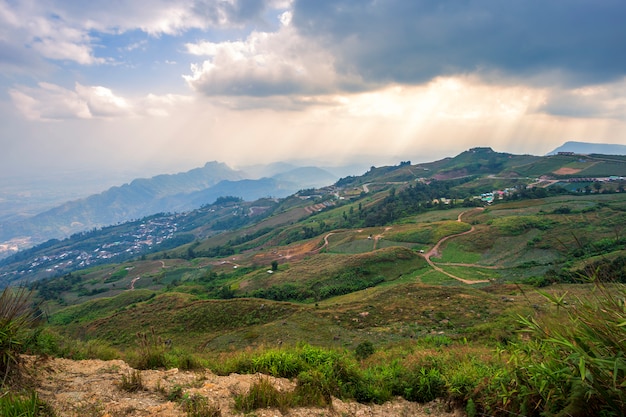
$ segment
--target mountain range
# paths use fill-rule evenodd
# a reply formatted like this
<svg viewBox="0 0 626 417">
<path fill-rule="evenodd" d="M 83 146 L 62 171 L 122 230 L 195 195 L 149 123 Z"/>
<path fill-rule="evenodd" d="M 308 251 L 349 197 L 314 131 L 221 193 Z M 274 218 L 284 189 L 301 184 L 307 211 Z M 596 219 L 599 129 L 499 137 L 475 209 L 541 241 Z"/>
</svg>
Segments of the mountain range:
<svg viewBox="0 0 626 417">
<path fill-rule="evenodd" d="M 63 238 L 79 232 L 123 222 L 162 212 L 178 212 L 191 210 L 213 202 L 220 196 L 233 196 L 248 200 L 254 200 L 264 197 L 282 198 L 301 189 L 323 186 L 336 181 L 338 177 L 323 169 L 315 167 L 296 167 L 289 164 L 269 165 L 264 168 L 256 167 L 252 175 L 240 170 L 235 170 L 223 163 L 213 161 L 206 163 L 203 167 L 176 174 L 165 174 L 147 178 L 136 179 L 124 185 L 112 187 L 101 193 L 84 198 L 70 201 L 28 218 L 0 223 L 0 244 L 4 242 L 7 249 L 16 247 L 9 243 L 18 239 L 20 248 L 31 246 L 52 239 Z M 273 175 L 268 177 L 253 178 L 269 172 Z"/>
<path fill-rule="evenodd" d="M 249 202 L 263 197 L 284 198 L 302 189 L 317 188 L 332 184 L 339 179 L 339 175 L 322 168 L 311 166 L 303 167 L 283 162 L 264 165 L 252 165 L 236 171 L 223 163 L 214 161 L 186 172 L 158 175 L 151 178 L 141 178 L 88 197 L 70 201 L 26 218 L 13 217 L 0 223 L 0 258 L 51 239 L 62 239 L 73 234 L 137 219 L 157 213 L 176 213 L 188 211 L 215 202 L 219 197 L 232 196 Z M 572 161 L 557 160 L 546 165 L 546 157 L 564 152 L 572 152 L 578 155 L 599 153 L 606 154 L 626 154 L 626 146 L 577 142 L 567 142 L 544 157 L 529 155 L 514 155 L 495 152 L 489 148 L 474 148 L 457 156 L 432 162 L 413 165 L 413 170 L 398 170 L 391 167 L 372 169 L 360 178 L 364 181 L 371 180 L 404 181 L 417 177 L 431 177 L 438 180 L 461 177 L 468 175 L 497 175 L 505 177 L 537 177 L 543 175 L 569 175 L 583 177 L 595 177 L 599 174 L 622 175 L 619 167 L 601 173 L 597 169 L 598 161 L 590 158 L 587 162 L 575 157 Z M 355 177 L 348 176 L 343 179 L 343 184 Z M 604 161 L 604 165 L 621 163 Z M 400 165 L 411 166 L 410 160 Z M 558 171 L 557 165 L 565 171 Z M 339 172 L 349 172 L 347 168 Z"/>
<path fill-rule="evenodd" d="M 343 177 L 332 184 L 331 174 L 317 168 L 298 168 L 269 178 L 251 179 L 214 179 L 219 175 L 236 177 L 240 174 L 219 163 L 212 162 L 188 175 L 164 176 L 149 180 L 138 180 L 81 201 L 72 202 L 33 218 L 41 223 L 30 222 L 31 229 L 54 226 L 53 220 L 67 224 L 79 214 L 86 217 L 113 213 L 129 215 L 131 209 L 152 212 L 145 217 L 135 214 L 137 220 L 84 230 L 62 240 L 55 239 L 19 252 L 0 261 L 0 282 L 14 282 L 22 279 L 35 280 L 105 263 L 120 262 L 153 253 L 169 251 L 187 245 L 183 256 L 230 256 L 233 247 L 245 248 L 248 241 L 279 239 L 284 245 L 326 231 L 324 221 L 313 223 L 307 218 L 325 210 L 338 210 L 347 205 L 336 227 L 355 226 L 354 221 L 365 227 L 384 225 L 400 213 L 406 213 L 450 201 L 462 201 L 470 206 L 515 192 L 529 194 L 525 198 L 567 193 L 582 195 L 601 192 L 618 193 L 624 191 L 626 172 L 626 156 L 561 154 L 546 156 L 520 155 L 498 152 L 486 147 L 470 149 L 456 156 L 432 162 L 415 164 L 405 160 L 394 166 L 371 167 L 364 175 Z M 411 194 L 410 200 L 388 204 L 386 195 L 396 191 Z M 308 187 L 293 191 L 295 177 Z M 206 172 L 212 172 L 210 181 L 205 178 Z M 322 187 L 313 187 L 316 182 L 327 185 Z M 198 190 L 208 182 L 214 185 Z M 177 193 L 184 186 L 190 191 Z M 358 205 L 358 219 L 353 217 Z M 146 203 L 138 208 L 139 200 Z"/>
<path fill-rule="evenodd" d="M 547 154 L 548 155 L 554 155 L 560 152 L 572 152 L 578 154 L 595 154 L 618 155 L 626 155 L 626 145 L 614 144 L 605 144 L 571 141 L 567 141 L 562 145 Z"/>
</svg>

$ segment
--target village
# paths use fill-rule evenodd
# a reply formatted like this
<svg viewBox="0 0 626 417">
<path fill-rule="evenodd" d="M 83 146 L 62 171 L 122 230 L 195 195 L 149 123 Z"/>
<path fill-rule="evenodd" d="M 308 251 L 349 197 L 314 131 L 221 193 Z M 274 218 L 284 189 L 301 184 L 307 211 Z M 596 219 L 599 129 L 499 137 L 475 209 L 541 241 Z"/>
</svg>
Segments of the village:
<svg viewBox="0 0 626 417">
<path fill-rule="evenodd" d="M 144 220 L 136 225 L 133 229 L 120 234 L 118 240 L 99 244 L 86 242 L 81 248 L 57 252 L 51 252 L 50 254 L 34 258 L 26 268 L 2 275 L 12 274 L 24 276 L 35 274 L 39 276 L 55 276 L 64 271 L 84 268 L 106 262 L 111 259 L 129 258 L 143 254 L 167 240 L 173 238 L 178 230 L 178 220 L 181 214 L 169 214 Z M 85 236 L 94 232 L 85 232 Z"/>
</svg>

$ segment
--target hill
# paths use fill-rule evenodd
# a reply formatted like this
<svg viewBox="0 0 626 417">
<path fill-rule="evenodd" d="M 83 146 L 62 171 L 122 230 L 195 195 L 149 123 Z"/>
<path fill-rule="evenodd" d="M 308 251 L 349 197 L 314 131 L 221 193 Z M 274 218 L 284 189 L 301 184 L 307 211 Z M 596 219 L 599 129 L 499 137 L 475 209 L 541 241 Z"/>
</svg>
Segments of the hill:
<svg viewBox="0 0 626 417">
<path fill-rule="evenodd" d="M 576 154 L 594 154 L 617 155 L 626 155 L 626 145 L 614 144 L 603 144 L 583 142 L 569 141 L 559 147 L 548 153 L 547 155 L 555 155 L 561 152 L 572 152 Z"/>
<path fill-rule="evenodd" d="M 390 225 L 408 215 L 415 215 L 439 207 L 471 206 L 502 198 L 529 198 L 571 193 L 582 195 L 601 192 L 610 193 L 624 190 L 624 181 L 620 177 L 626 175 L 626 158 L 598 155 L 589 156 L 582 160 L 579 156 L 559 155 L 544 157 L 498 153 L 489 148 L 473 148 L 454 157 L 426 164 L 412 165 L 408 160 L 396 166 L 373 167 L 363 175 L 341 178 L 334 186 L 305 189 L 287 197 L 255 200 L 257 194 L 274 196 L 293 193 L 294 189 L 273 178 L 262 178 L 257 180 L 221 181 L 208 189 L 169 197 L 170 204 L 175 201 L 178 207 L 188 204 L 202 208 L 189 211 L 160 213 L 135 221 L 74 234 L 71 238 L 51 241 L 8 258 L 0 263 L 0 281 L 6 283 L 24 279 L 33 280 L 60 275 L 90 266 L 121 261 L 161 251 L 173 249 L 182 244 L 194 244 L 177 252 L 180 257 L 227 255 L 262 247 L 290 244 L 303 239 L 309 239 L 338 228 L 372 227 Z M 329 178 L 314 167 L 283 173 L 283 181 L 302 174 L 302 182 L 323 181 Z M 245 199 L 219 197 L 233 194 Z M 212 206 L 204 201 L 217 201 Z"/>
<path fill-rule="evenodd" d="M 565 154 L 549 157 L 516 156 L 476 147 L 457 156 L 428 164 L 373 167 L 361 177 L 345 177 L 332 186 L 303 190 L 285 198 L 247 202 L 235 197 L 223 197 L 199 209 L 177 214 L 162 214 L 48 243 L 1 262 L 0 276 L 6 284 L 26 280 L 41 311 L 46 311 L 45 327 L 29 339 L 33 350 L 73 358 L 124 358 L 136 369 L 122 379 L 149 377 L 152 368 L 212 369 L 203 376 L 217 384 L 212 375 L 266 374 L 245 393 L 232 393 L 232 405 L 260 392 L 271 395 L 283 416 L 298 412 L 296 405 L 330 406 L 336 400 L 390 405 L 393 398 L 423 403 L 439 398 L 449 404 L 488 415 L 503 415 L 571 409 L 623 411 L 623 390 L 608 387 L 623 382 L 623 289 L 626 258 L 626 197 L 620 157 L 592 155 L 595 173 L 616 173 L 610 177 L 580 178 L 562 170 L 582 161 Z M 177 408 L 201 392 L 200 385 L 178 388 L 162 381 Z M 268 378 L 287 378 L 290 389 L 276 393 L 261 381 Z M 570 382 L 585 384 L 586 395 Z M 588 368 L 597 378 L 580 377 Z M 154 246 L 134 251 L 150 241 Z M 160 391 L 150 384 L 149 393 Z"/>
</svg>

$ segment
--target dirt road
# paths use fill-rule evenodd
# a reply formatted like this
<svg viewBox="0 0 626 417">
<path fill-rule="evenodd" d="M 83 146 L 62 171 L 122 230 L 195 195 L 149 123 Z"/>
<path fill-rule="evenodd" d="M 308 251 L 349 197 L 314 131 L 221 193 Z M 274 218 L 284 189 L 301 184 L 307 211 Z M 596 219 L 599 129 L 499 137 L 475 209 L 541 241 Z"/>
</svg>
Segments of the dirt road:
<svg viewBox="0 0 626 417">
<path fill-rule="evenodd" d="M 468 280 L 454 275 L 444 270 L 435 264 L 431 259 L 431 257 L 439 255 L 439 249 L 442 243 L 452 238 L 453 238 L 471 233 L 475 231 L 475 227 L 471 225 L 471 229 L 465 232 L 460 233 L 444 237 L 437 242 L 434 247 L 424 254 L 424 258 L 433 269 L 465 284 L 471 284 L 486 283 L 490 280 Z M 457 218 L 457 222 L 462 222 L 462 216 L 470 211 L 481 211 L 485 209 L 481 208 L 476 208 L 476 209 L 465 211 L 460 213 Z M 458 264 L 467 267 L 479 267 L 479 265 L 463 264 Z"/>
</svg>

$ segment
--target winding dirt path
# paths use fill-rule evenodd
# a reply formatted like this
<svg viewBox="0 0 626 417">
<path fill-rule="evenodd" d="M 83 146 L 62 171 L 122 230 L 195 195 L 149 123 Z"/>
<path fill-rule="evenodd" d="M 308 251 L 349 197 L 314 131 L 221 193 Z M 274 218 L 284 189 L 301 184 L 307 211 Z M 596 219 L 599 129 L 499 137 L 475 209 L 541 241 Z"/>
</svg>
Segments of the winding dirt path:
<svg viewBox="0 0 626 417">
<path fill-rule="evenodd" d="M 133 278 L 131 281 L 129 289 L 132 290 L 136 289 L 135 288 L 135 283 L 142 277 L 140 276 Z"/>
<path fill-rule="evenodd" d="M 435 270 L 463 283 L 470 284 L 486 283 L 490 280 L 468 280 L 454 275 L 444 270 L 435 264 L 431 259 L 431 257 L 439 255 L 439 249 L 442 243 L 449 239 L 475 232 L 475 227 L 472 225 L 470 230 L 460 233 L 444 237 L 437 242 L 433 248 L 423 255 L 428 264 Z M 485 208 L 477 208 L 475 209 L 461 212 L 457 218 L 457 222 L 462 222 L 462 216 L 470 211 L 481 211 Z M 451 265 L 471 267 L 479 267 L 478 265 L 464 264 L 447 264 Z"/>
<path fill-rule="evenodd" d="M 392 227 L 386 227 L 382 233 L 375 236 L 374 237 L 374 241 L 373 250 L 375 250 L 377 249 L 378 241 L 382 238 L 384 237 L 384 233 L 392 229 Z"/>
<path fill-rule="evenodd" d="M 324 236 L 324 243 L 321 247 L 314 250 L 309 253 L 318 253 L 322 251 L 323 249 L 328 247 L 329 245 L 329 237 L 336 233 L 334 232 L 330 232 Z"/>
</svg>

